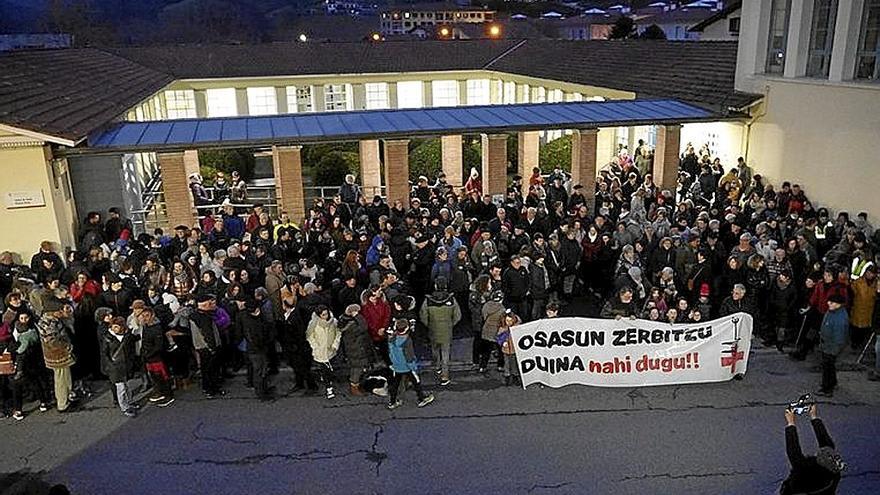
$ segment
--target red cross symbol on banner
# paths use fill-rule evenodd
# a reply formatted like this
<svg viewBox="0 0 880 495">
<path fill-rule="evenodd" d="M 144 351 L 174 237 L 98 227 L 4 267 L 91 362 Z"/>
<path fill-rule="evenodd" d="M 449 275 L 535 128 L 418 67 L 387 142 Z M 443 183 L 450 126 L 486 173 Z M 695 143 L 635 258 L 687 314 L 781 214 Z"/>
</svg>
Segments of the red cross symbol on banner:
<svg viewBox="0 0 880 495">
<path fill-rule="evenodd" d="M 735 373 L 736 363 L 744 359 L 744 352 L 734 350 L 730 356 L 721 356 L 721 366 L 725 367 L 729 366 L 731 369 L 731 373 Z"/>
</svg>

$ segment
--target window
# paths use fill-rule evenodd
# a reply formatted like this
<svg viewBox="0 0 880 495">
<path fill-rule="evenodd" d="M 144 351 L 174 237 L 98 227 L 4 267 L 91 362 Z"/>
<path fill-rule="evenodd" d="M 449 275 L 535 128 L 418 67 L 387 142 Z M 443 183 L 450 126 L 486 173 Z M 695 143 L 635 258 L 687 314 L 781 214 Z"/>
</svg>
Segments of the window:
<svg viewBox="0 0 880 495">
<path fill-rule="evenodd" d="M 434 107 L 440 107 L 457 106 L 459 103 L 459 95 L 458 82 L 454 80 L 437 80 L 432 82 L 432 98 Z"/>
<path fill-rule="evenodd" d="M 197 114 L 194 91 L 192 90 L 171 90 L 164 92 L 168 120 L 169 119 L 196 118 Z"/>
<path fill-rule="evenodd" d="M 532 89 L 534 90 L 533 94 L 532 103 L 546 103 L 546 89 L 543 87 L 536 87 Z"/>
<path fill-rule="evenodd" d="M 405 81 L 397 83 L 398 97 L 398 108 L 422 108 L 423 104 L 423 85 L 422 81 Z"/>
<path fill-rule="evenodd" d="M 385 109 L 389 108 L 388 95 L 388 83 L 365 83 L 366 101 L 366 109 Z"/>
<path fill-rule="evenodd" d="M 350 85 L 346 84 L 329 84 L 324 86 L 324 95 L 325 111 L 342 111 L 351 109 L 350 92 Z"/>
<path fill-rule="evenodd" d="M 862 23 L 857 54 L 855 79 L 876 80 L 880 79 L 880 34 L 880 0 L 865 0 L 865 4 L 862 19 Z"/>
<path fill-rule="evenodd" d="M 734 35 L 738 35 L 740 30 L 741 17 L 738 17 L 728 19 L 728 30 L 729 34 Z"/>
<path fill-rule="evenodd" d="M 814 0 L 810 35 L 809 56 L 806 69 L 806 75 L 810 77 L 828 77 L 837 9 L 837 0 Z"/>
<path fill-rule="evenodd" d="M 784 68 L 790 8 L 790 0 L 772 0 L 767 57 L 765 71 L 768 73 L 782 74 Z"/>
<path fill-rule="evenodd" d="M 552 103 L 562 102 L 564 96 L 562 90 L 556 89 L 552 89 L 549 93 L 547 97 L 547 102 Z"/>
<path fill-rule="evenodd" d="M 502 104 L 512 104 L 516 103 L 516 86 L 515 82 L 504 82 L 502 88 Z"/>
<path fill-rule="evenodd" d="M 313 111 L 314 105 L 313 106 L 311 86 L 286 86 L 288 108 L 287 109 L 288 113 L 292 113 L 309 112 Z"/>
<path fill-rule="evenodd" d="M 247 87 L 248 107 L 248 115 L 270 115 L 278 113 L 275 88 L 273 87 Z"/>
<path fill-rule="evenodd" d="M 522 97 L 520 103 L 529 103 L 530 101 L 531 90 L 530 85 L 526 84 L 525 84 L 523 85 L 522 86 Z"/>
<path fill-rule="evenodd" d="M 207 108 L 207 113 L 208 117 L 218 117 L 237 116 L 236 90 L 233 88 L 223 88 L 221 89 L 210 89 L 206 90 Z"/>
<path fill-rule="evenodd" d="M 490 98 L 489 79 L 472 79 L 467 81 L 467 105 L 486 105 L 490 104 Z"/>
</svg>

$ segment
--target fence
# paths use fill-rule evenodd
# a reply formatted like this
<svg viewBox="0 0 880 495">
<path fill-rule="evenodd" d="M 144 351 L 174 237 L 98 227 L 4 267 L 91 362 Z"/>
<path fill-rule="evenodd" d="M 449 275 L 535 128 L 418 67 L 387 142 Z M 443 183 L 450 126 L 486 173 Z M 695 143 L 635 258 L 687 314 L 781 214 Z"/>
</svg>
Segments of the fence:
<svg viewBox="0 0 880 495">
<path fill-rule="evenodd" d="M 130 215 L 136 234 L 143 233 L 151 233 L 157 228 L 167 229 L 171 227 L 168 222 L 165 199 L 160 180 L 156 185 L 145 190 L 142 196 L 143 209 L 131 211 Z M 248 185 L 247 192 L 247 203 L 231 204 L 237 208 L 244 209 L 252 207 L 256 204 L 261 204 L 273 219 L 278 217 L 278 209 L 274 179 L 271 180 L 261 180 L 258 185 Z M 304 198 L 307 208 L 313 203 L 315 199 L 329 200 L 339 192 L 339 186 L 304 186 Z M 212 203 L 206 205 L 196 206 L 197 217 L 200 221 L 208 211 L 219 211 L 221 203 Z M 378 195 L 385 197 L 385 186 L 362 188 L 362 193 L 369 198 Z M 214 196 L 214 188 L 205 188 L 210 196 Z M 244 213 L 239 216 L 246 217 L 248 213 Z"/>
</svg>

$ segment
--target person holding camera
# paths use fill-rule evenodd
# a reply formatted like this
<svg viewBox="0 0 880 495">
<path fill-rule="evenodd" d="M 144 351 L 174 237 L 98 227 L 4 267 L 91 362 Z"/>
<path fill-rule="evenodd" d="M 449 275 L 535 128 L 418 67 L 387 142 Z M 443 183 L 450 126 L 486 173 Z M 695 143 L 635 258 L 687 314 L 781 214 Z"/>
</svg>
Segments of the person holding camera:
<svg viewBox="0 0 880 495">
<path fill-rule="evenodd" d="M 779 490 L 780 495 L 809 494 L 813 495 L 832 494 L 837 493 L 837 487 L 841 478 L 841 472 L 847 467 L 840 455 L 835 449 L 835 445 L 818 414 L 816 404 L 812 404 L 807 409 L 787 408 L 785 412 L 786 425 L 785 429 L 786 451 L 791 467 L 789 475 L 783 482 Z M 805 456 L 801 449 L 796 424 L 797 415 L 802 411 L 808 413 L 819 447 L 816 455 Z"/>
</svg>

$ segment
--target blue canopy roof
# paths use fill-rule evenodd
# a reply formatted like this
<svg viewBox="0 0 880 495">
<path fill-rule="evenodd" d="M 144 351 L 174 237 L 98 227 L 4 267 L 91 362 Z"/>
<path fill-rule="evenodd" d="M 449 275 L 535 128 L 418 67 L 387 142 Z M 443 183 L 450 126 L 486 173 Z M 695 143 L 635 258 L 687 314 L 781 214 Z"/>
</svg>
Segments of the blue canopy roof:
<svg viewBox="0 0 880 495">
<path fill-rule="evenodd" d="M 139 122 L 122 122 L 89 138 L 90 151 L 156 151 L 214 147 L 276 145 L 383 138 L 388 139 L 412 137 L 554 129 L 567 129 L 680 123 L 723 119 L 708 110 L 675 100 L 617 100 L 598 102 L 577 102 L 454 107 L 394 110 L 376 110 L 192 119 Z"/>
</svg>

